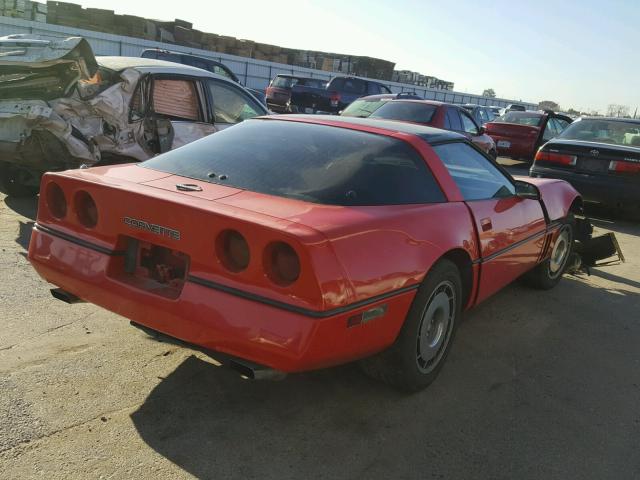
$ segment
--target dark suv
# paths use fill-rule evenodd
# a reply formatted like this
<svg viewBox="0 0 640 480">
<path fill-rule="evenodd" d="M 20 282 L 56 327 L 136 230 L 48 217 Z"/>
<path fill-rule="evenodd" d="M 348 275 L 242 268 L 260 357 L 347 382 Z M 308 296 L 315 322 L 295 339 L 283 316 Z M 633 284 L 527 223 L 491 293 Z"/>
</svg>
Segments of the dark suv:
<svg viewBox="0 0 640 480">
<path fill-rule="evenodd" d="M 323 89 L 327 82 L 321 79 L 292 75 L 280 74 L 273 78 L 266 90 L 266 99 L 267 105 L 273 112 L 288 113 L 292 113 L 291 102 L 292 90 L 295 88 L 299 93 L 309 89 Z"/>
</svg>

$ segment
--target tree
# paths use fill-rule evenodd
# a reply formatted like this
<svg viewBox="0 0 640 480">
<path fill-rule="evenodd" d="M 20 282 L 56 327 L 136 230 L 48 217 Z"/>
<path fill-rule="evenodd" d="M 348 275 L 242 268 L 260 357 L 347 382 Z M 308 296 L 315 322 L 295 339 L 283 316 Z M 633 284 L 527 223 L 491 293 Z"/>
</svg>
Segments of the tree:
<svg viewBox="0 0 640 480">
<path fill-rule="evenodd" d="M 629 111 L 629 107 L 625 105 L 609 104 L 607 112 L 607 116 L 614 117 L 630 117 Z"/>
<path fill-rule="evenodd" d="M 538 107 L 539 110 L 546 110 L 559 111 L 560 107 L 558 103 L 553 101 L 547 100 L 539 102 Z"/>
<path fill-rule="evenodd" d="M 489 89 L 485 89 L 482 94 L 482 96 L 486 97 L 495 98 L 496 96 L 494 89 L 490 88 Z"/>
</svg>

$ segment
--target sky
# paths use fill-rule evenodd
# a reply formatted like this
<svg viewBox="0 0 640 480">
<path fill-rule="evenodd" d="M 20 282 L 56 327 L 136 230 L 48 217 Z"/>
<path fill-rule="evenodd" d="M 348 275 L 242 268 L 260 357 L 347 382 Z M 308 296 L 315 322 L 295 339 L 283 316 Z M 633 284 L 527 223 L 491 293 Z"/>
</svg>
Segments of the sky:
<svg viewBox="0 0 640 480">
<path fill-rule="evenodd" d="M 640 105 L 640 63 L 639 54 L 640 0 L 538 0 L 534 1 L 512 0 L 460 0 L 447 2 L 442 0 L 261 0 L 209 1 L 181 0 L 177 2 L 137 0 L 71 0 L 86 7 L 108 8 L 119 14 L 128 14 L 163 20 L 178 18 L 189 21 L 199 30 L 288 47 L 376 57 L 396 62 L 396 69 L 408 69 L 454 82 L 456 91 L 481 94 L 484 89 L 493 88 L 499 97 L 536 103 L 543 100 L 554 100 L 564 109 L 573 108 L 583 111 L 597 110 L 604 114 L 609 104 L 628 105 L 632 114 Z"/>
</svg>

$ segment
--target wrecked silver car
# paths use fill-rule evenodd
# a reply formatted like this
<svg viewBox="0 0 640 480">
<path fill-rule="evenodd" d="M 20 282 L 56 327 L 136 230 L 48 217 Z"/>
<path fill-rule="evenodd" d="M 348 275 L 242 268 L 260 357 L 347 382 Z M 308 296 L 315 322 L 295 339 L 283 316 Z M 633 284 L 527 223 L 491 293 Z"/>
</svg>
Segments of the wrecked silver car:
<svg viewBox="0 0 640 480">
<path fill-rule="evenodd" d="M 0 191 L 17 197 L 37 194 L 41 175 L 46 171 L 146 160 L 155 155 L 178 147 L 254 116 L 268 114 L 267 109 L 242 87 L 226 78 L 198 68 L 152 59 L 133 57 L 95 57 L 88 42 L 82 38 L 51 39 L 29 36 L 14 35 L 0 38 Z"/>
</svg>

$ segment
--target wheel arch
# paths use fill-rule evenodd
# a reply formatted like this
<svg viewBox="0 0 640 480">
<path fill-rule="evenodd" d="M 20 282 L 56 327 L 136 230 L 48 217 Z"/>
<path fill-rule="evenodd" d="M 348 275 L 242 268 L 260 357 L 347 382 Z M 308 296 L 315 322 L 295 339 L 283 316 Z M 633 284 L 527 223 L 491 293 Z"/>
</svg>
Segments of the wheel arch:
<svg viewBox="0 0 640 480">
<path fill-rule="evenodd" d="M 470 298 L 474 288 L 473 267 L 473 263 L 467 251 L 461 248 L 456 248 L 446 252 L 438 261 L 442 259 L 448 260 L 455 264 L 459 271 L 462 283 L 463 296 L 462 299 L 462 308 L 465 309 L 469 303 Z"/>
</svg>

